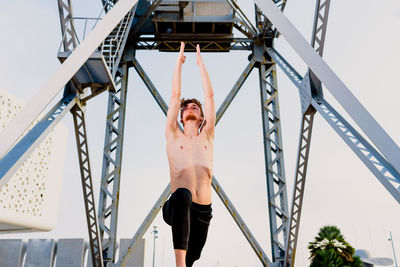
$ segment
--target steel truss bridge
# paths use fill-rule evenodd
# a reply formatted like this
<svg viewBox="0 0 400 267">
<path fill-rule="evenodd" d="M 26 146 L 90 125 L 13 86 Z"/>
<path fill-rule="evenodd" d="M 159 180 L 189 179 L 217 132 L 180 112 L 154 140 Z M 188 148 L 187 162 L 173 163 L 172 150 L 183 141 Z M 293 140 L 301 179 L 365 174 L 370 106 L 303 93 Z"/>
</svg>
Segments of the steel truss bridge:
<svg viewBox="0 0 400 267">
<path fill-rule="evenodd" d="M 219 108 L 216 115 L 217 124 L 250 74 L 256 68 L 258 72 L 261 103 L 271 246 L 271 256 L 266 254 L 237 211 L 215 176 L 212 179 L 212 186 L 264 266 L 294 266 L 296 249 L 299 232 L 314 116 L 318 112 L 382 184 L 395 200 L 400 203 L 400 150 L 398 146 L 322 59 L 328 19 L 330 0 L 316 0 L 316 7 L 311 45 L 304 38 L 284 15 L 286 0 L 254 0 L 255 21 L 251 22 L 235 0 L 211 0 L 207 1 L 229 10 L 223 14 L 208 14 L 208 18 L 202 20 L 200 15 L 188 15 L 188 9 L 201 10 L 203 1 L 197 0 L 184 1 L 170 0 L 102 0 L 104 15 L 84 40 L 78 38 L 70 0 L 58 0 L 59 13 L 62 32 L 62 48 L 58 54 L 62 65 L 0 135 L 0 157 L 0 187 L 4 185 L 43 139 L 69 111 L 73 116 L 92 261 L 94 266 L 124 266 L 171 192 L 169 184 L 164 190 L 129 243 L 126 253 L 120 260 L 116 259 L 116 240 L 118 213 L 118 199 L 120 187 L 126 111 L 126 98 L 128 83 L 128 70 L 133 66 L 165 115 L 168 107 L 135 55 L 137 50 L 179 51 L 180 41 L 186 41 L 185 51 L 195 51 L 195 45 L 199 43 L 203 52 L 228 52 L 232 50 L 248 50 L 250 54 L 248 64 Z M 302 117 L 297 156 L 297 163 L 292 203 L 288 203 L 285 168 L 283 154 L 276 70 L 278 65 L 298 89 L 301 102 Z M 95 204 L 86 130 L 85 109 L 88 100 L 108 91 L 108 101 L 99 204 Z M 274 40 L 282 34 L 308 67 L 307 73 L 303 76 L 274 48 Z M 324 98 L 322 83 L 369 139 L 367 140 Z M 27 134 L 22 135 L 63 88 L 63 96 Z M 241 36 L 233 36 L 233 27 Z"/>
</svg>

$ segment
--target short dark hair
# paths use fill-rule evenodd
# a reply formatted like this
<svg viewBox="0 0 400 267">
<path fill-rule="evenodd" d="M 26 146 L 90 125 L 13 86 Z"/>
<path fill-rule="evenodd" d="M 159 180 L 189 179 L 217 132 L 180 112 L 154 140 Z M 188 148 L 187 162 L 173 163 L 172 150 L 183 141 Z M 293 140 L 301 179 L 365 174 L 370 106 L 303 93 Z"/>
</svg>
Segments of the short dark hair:
<svg viewBox="0 0 400 267">
<path fill-rule="evenodd" d="M 197 98 L 188 99 L 182 98 L 180 103 L 180 107 L 181 115 L 180 114 L 181 120 L 183 116 L 183 112 L 182 112 L 184 107 L 190 103 L 193 103 L 200 107 L 201 116 L 204 117 L 204 114 L 202 109 L 202 105 L 199 100 L 195 99 Z"/>
</svg>

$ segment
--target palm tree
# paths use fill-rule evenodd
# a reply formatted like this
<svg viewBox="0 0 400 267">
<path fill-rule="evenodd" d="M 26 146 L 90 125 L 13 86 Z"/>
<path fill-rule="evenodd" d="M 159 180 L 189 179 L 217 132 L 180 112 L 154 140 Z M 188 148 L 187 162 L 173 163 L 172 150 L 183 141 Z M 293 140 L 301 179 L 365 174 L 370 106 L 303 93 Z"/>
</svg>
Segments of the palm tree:
<svg viewBox="0 0 400 267">
<path fill-rule="evenodd" d="M 352 267 L 361 267 L 363 266 L 361 261 L 358 257 L 354 255 L 355 249 L 348 243 L 345 240 L 339 229 L 335 226 L 323 226 L 320 230 L 314 241 L 309 243 L 308 249 L 310 250 L 310 254 L 311 263 L 310 267 L 343 267 L 347 266 Z"/>
</svg>

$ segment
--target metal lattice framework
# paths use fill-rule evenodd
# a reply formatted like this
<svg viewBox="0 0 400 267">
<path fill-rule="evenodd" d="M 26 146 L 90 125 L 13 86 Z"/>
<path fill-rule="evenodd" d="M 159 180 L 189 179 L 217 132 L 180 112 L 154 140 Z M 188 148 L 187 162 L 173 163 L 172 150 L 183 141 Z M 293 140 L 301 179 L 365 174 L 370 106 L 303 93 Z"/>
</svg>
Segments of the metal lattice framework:
<svg viewBox="0 0 400 267">
<path fill-rule="evenodd" d="M 90 35 L 80 43 L 75 30 L 70 0 L 58 0 L 63 48 L 69 60 L 59 56 L 63 64 L 35 96 L 0 135 L 0 140 L 5 140 L 0 146 L 0 186 L 4 185 L 32 152 L 68 111 L 73 114 L 92 261 L 93 266 L 124 266 L 171 192 L 170 184 L 166 187 L 131 240 L 125 253 L 118 262 L 115 257 L 120 186 L 129 68 L 133 66 L 165 115 L 168 107 L 149 77 L 135 57 L 137 50 L 154 50 L 178 52 L 180 41 L 186 41 L 185 51 L 195 51 L 196 44 L 200 44 L 203 52 L 226 52 L 232 50 L 246 50 L 250 52 L 250 61 L 217 111 L 216 125 L 254 68 L 258 68 L 264 147 L 269 221 L 272 255 L 268 257 L 213 174 L 212 186 L 264 266 L 294 266 L 297 241 L 300 225 L 314 117 L 317 112 L 321 115 L 378 179 L 392 196 L 400 203 L 400 149 L 322 59 L 328 19 L 330 0 L 316 0 L 316 6 L 313 33 L 310 46 L 282 13 L 287 0 L 255 0 L 255 26 L 250 21 L 235 0 L 226 0 L 235 15 L 229 29 L 235 28 L 243 37 L 215 33 L 215 21 L 211 33 L 191 36 L 187 34 L 154 34 L 155 28 L 149 27 L 162 0 L 133 0 L 101 0 L 106 14 L 98 23 Z M 298 147 L 294 187 L 290 213 L 287 195 L 276 66 L 280 67 L 299 91 L 302 117 Z M 84 113 L 86 101 L 105 91 L 109 92 L 98 214 L 96 218 Z M 309 67 L 303 78 L 274 47 L 274 41 L 281 33 Z M 323 83 L 369 139 L 365 138 L 324 99 L 322 91 Z M 41 112 L 59 92 L 64 87 L 64 95 L 40 121 L 36 122 Z M 100 70 L 108 79 L 95 77 Z M 173 24 L 174 30 L 181 21 L 176 20 Z"/>
<path fill-rule="evenodd" d="M 88 227 L 89 239 L 93 266 L 102 266 L 103 261 L 102 252 L 101 241 L 100 239 L 96 213 L 93 189 L 93 185 L 90 165 L 88 143 L 86 131 L 85 114 L 84 108 L 77 103 L 71 110 L 73 117 L 76 141 L 77 145 L 79 163 L 82 182 L 82 189 L 83 191 L 87 223 Z"/>
<path fill-rule="evenodd" d="M 105 140 L 103 154 L 103 160 L 99 204 L 99 218 L 100 230 L 104 251 L 104 261 L 111 262 L 115 259 L 118 210 L 119 203 L 118 194 L 120 187 L 122 156 L 126 103 L 128 73 L 128 69 L 125 63 L 122 67 L 121 72 L 121 76 L 116 78 L 117 92 L 109 94 L 107 114 Z"/>
</svg>

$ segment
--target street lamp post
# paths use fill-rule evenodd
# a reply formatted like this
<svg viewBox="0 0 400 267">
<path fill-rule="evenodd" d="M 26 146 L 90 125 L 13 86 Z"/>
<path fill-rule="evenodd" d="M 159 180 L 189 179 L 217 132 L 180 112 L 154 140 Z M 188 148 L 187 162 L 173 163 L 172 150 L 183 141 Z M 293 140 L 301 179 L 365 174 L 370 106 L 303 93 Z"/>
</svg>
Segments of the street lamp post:
<svg viewBox="0 0 400 267">
<path fill-rule="evenodd" d="M 157 234 L 158 232 L 156 228 L 157 228 L 157 226 L 153 226 L 154 230 L 152 232 L 154 236 L 153 241 L 153 267 L 155 267 L 155 248 L 156 238 L 158 238 Z"/>
<path fill-rule="evenodd" d="M 394 256 L 395 266 L 398 267 L 397 262 L 395 251 L 392 237 L 391 231 L 389 231 L 390 236 L 389 241 L 391 241 L 393 253 Z"/>
</svg>

